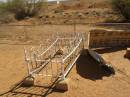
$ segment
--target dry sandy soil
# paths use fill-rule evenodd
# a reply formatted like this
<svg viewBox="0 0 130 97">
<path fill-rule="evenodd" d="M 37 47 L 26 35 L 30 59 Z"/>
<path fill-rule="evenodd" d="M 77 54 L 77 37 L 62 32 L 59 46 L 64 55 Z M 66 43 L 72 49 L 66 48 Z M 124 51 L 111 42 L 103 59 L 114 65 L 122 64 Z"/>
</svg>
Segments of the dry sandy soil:
<svg viewBox="0 0 130 97">
<path fill-rule="evenodd" d="M 116 67 L 116 74 L 112 76 L 111 76 L 100 68 L 89 56 L 81 56 L 78 60 L 76 64 L 72 70 L 69 75 L 70 81 L 70 87 L 69 91 L 64 93 L 60 93 L 57 95 L 58 92 L 54 92 L 49 95 L 49 97 L 55 96 L 56 97 L 129 97 L 130 95 L 129 91 L 130 89 L 130 74 L 129 72 L 130 68 L 130 64 L 129 66 L 130 61 L 128 59 L 124 59 L 125 50 L 118 50 L 114 52 L 107 52 L 103 54 L 103 56 L 107 57 L 110 62 Z M 107 50 L 110 51 L 112 50 Z"/>
<path fill-rule="evenodd" d="M 124 58 L 124 55 L 126 51 L 125 49 L 110 49 L 102 51 L 98 51 L 102 56 L 110 62 L 111 62 L 114 67 L 116 71 L 116 75 L 111 75 L 98 66 L 93 59 L 86 54 L 81 56 L 80 57 L 71 71 L 68 76 L 70 85 L 69 86 L 69 91 L 65 92 L 53 90 L 48 93 L 42 91 L 46 90 L 42 87 L 35 88 L 37 87 L 35 87 L 19 89 L 19 91 L 28 93 L 28 92 L 33 94 L 33 93 L 37 92 L 43 94 L 43 96 L 52 97 L 130 97 L 130 60 Z M 58 30 L 60 32 L 72 32 L 73 30 L 73 26 L 69 26 L 61 25 L 63 26 L 53 25 L 45 25 L 41 27 L 40 26 L 32 27 L 31 26 L 31 30 L 27 30 L 28 32 L 29 40 L 26 41 L 18 38 L 24 32 L 20 31 L 21 27 L 13 27 L 16 29 L 5 27 L 1 27 L 1 36 L 7 36 L 5 37 L 1 37 L 0 40 L 1 43 L 0 46 L 0 93 L 2 93 L 9 90 L 12 86 L 24 78 L 27 74 L 26 70 L 26 66 L 24 62 L 24 54 L 23 49 L 25 45 L 19 45 L 22 44 L 26 44 L 27 47 L 28 45 L 27 44 L 39 44 L 41 39 L 44 39 L 42 40 L 43 42 L 45 38 L 49 37 L 50 33 L 54 33 Z M 30 94 L 14 93 L 7 93 L 7 94 L 0 96 L 3 97 L 39 97 Z M 88 32 L 90 28 L 94 28 L 96 27 L 91 27 L 84 25 L 80 25 L 78 26 L 77 27 L 77 32 Z M 7 35 L 7 31 L 11 31 L 13 37 Z M 6 31 L 3 34 L 2 32 Z"/>
<path fill-rule="evenodd" d="M 113 51 L 109 50 L 102 52 L 102 56 L 104 57 L 112 63 L 116 71 L 116 74 L 111 76 L 101 68 L 97 65 L 91 57 L 87 55 L 84 55 L 80 56 L 80 57 L 68 76 L 69 80 L 69 91 L 65 92 L 59 91 L 54 90 L 48 94 L 47 93 L 47 97 L 129 97 L 130 95 L 129 90 L 130 92 L 130 62 L 128 59 L 124 59 L 124 55 L 126 51 L 123 49 L 117 49 Z M 16 83 L 22 79 L 27 73 L 26 72 L 26 65 L 24 64 L 23 51 L 23 46 L 13 45 L 1 45 L 0 48 L 1 55 L 0 58 L 0 80 L 0 91 L 1 93 L 8 90 L 10 86 L 14 85 Z M 13 94 L 7 93 L 8 94 L 1 96 L 4 97 L 30 97 L 28 94 L 14 93 Z M 29 88 L 25 88 L 22 90 L 18 90 L 22 92 L 33 93 L 37 93 L 37 91 L 44 91 L 44 88 L 40 89 L 40 90 L 36 88 L 30 88 L 33 90 L 27 89 Z M 31 96 L 34 97 L 41 97 L 39 96 Z"/>
<path fill-rule="evenodd" d="M 90 29 L 97 28 L 105 28 L 102 26 L 98 27 L 87 25 L 80 25 L 86 23 L 105 22 L 113 20 L 120 21 L 124 19 L 118 12 L 114 11 L 111 4 L 110 5 L 110 0 L 83 0 L 85 3 L 70 5 L 72 4 L 62 4 L 58 6 L 53 5 L 49 6 L 49 10 L 45 13 L 46 12 L 41 12 L 37 17 L 33 18 L 28 18 L 23 21 L 16 21 L 16 23 L 11 23 L 14 25 L 32 25 L 30 26 L 9 26 L 1 25 L 0 28 L 0 94 L 1 94 L 9 90 L 15 84 L 23 79 L 27 74 L 27 69 L 26 65 L 24 61 L 24 46 L 28 46 L 37 45 L 41 43 L 46 44 L 46 39 L 50 39 L 53 35 L 57 33 L 57 32 L 69 33 L 75 32 L 74 29 L 79 32 L 86 32 L 85 37 L 87 40 L 87 35 Z M 130 60 L 124 58 L 125 49 L 118 49 L 112 50 L 110 49 L 103 52 L 99 51 L 102 56 L 106 58 L 110 62 L 111 62 L 114 67 L 116 71 L 116 75 L 111 75 L 105 71 L 97 65 L 92 58 L 87 55 L 82 55 L 77 61 L 75 65 L 71 71 L 68 76 L 70 85 L 69 86 L 69 91 L 65 92 L 55 90 L 55 89 L 48 93 L 43 91 L 47 88 L 39 87 L 21 88 L 17 90 L 23 93 L 12 93 L 10 92 L 0 96 L 3 97 L 39 97 L 33 94 L 38 93 L 48 97 L 130 97 Z M 51 24 L 74 24 L 75 22 L 80 24 L 76 26 L 76 30 L 74 25 L 48 25 Z M 111 27 L 107 26 L 107 28 L 116 29 L 123 29 L 123 26 L 113 26 Z M 130 27 L 124 27 L 124 29 L 128 29 Z M 38 24 L 47 24 L 45 25 L 36 25 Z M 29 94 L 22 94 L 25 93 L 31 93 Z M 5 20 L 3 17 L 2 15 L 2 19 Z"/>
</svg>

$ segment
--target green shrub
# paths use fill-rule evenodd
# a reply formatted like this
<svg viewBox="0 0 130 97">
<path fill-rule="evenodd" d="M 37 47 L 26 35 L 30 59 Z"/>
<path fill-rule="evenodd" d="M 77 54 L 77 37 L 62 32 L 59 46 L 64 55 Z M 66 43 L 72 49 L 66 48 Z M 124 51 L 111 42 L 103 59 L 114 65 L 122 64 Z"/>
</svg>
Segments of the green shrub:
<svg viewBox="0 0 130 97">
<path fill-rule="evenodd" d="M 114 0 L 114 2 L 113 2 L 116 8 L 118 8 L 118 9 L 121 13 L 127 20 L 128 21 L 130 21 L 130 0 Z"/>
<path fill-rule="evenodd" d="M 15 14 L 15 18 L 19 20 L 22 19 L 24 19 L 26 17 L 31 17 L 37 15 L 37 14 L 42 6 L 42 4 L 40 0 L 39 1 L 37 0 L 9 0 L 5 3 L 1 3 L 0 5 L 0 9 L 3 10 L 11 12 Z"/>
</svg>

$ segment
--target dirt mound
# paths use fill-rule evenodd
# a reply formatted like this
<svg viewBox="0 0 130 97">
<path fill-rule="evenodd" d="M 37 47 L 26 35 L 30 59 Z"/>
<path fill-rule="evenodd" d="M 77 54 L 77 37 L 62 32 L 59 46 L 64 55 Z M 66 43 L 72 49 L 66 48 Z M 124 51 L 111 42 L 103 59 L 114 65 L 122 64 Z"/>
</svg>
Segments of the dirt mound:
<svg viewBox="0 0 130 97">
<path fill-rule="evenodd" d="M 48 8 L 49 9 L 45 14 L 41 13 L 38 17 L 41 22 L 41 23 L 50 24 L 65 24 L 82 23 L 87 23 L 104 22 L 119 22 L 124 20 L 123 16 L 119 14 L 119 12 L 113 10 L 113 6 L 110 0 L 81 0 L 77 1 L 70 1 L 62 3 L 58 5 L 52 4 L 50 4 Z"/>
</svg>

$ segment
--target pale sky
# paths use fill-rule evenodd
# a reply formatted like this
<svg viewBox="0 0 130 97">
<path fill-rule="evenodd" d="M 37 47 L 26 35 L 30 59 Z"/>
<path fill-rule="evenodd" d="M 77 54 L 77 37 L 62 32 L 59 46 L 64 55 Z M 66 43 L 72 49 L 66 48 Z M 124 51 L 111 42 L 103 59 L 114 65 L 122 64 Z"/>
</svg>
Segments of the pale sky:
<svg viewBox="0 0 130 97">
<path fill-rule="evenodd" d="M 56 0 L 47 0 L 50 1 L 58 1 Z M 5 0 L 0 0 L 1 1 L 7 1 Z M 63 0 L 58 0 L 61 1 Z"/>
</svg>

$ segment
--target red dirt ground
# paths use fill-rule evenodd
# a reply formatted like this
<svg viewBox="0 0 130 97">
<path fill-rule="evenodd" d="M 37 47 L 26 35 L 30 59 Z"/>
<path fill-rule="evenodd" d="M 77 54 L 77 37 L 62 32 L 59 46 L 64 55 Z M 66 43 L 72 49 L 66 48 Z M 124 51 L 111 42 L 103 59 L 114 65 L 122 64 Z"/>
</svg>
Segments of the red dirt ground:
<svg viewBox="0 0 130 97">
<path fill-rule="evenodd" d="M 101 55 L 110 62 L 111 62 L 114 67 L 116 71 L 116 74 L 112 76 L 111 77 L 109 73 L 107 73 L 98 66 L 90 57 L 86 55 L 82 56 L 78 59 L 76 64 L 73 68 L 68 76 L 70 85 L 69 86 L 69 91 L 65 92 L 58 91 L 54 90 L 48 94 L 47 93 L 47 97 L 130 97 L 130 60 L 124 58 L 124 55 L 126 51 L 125 49 L 111 49 L 109 50 L 104 50 L 104 52 L 99 51 Z M 4 44 L 0 44 L 0 89 L 0 93 L 2 93 L 9 90 L 12 85 L 13 85 L 24 78 L 23 77 L 27 75 L 26 69 L 27 69 L 25 64 L 24 61 L 24 53 L 23 51 L 24 45 L 18 45 Z M 14 93 L 13 95 L 9 93 L 6 94 L 1 96 L 2 97 L 37 97 L 39 96 L 34 96 L 30 94 L 28 95 L 29 94 Z M 80 25 L 79 27 L 78 25 L 77 31 L 81 31 L 79 32 L 85 31 L 87 32 L 91 27 L 84 26 Z M 33 86 L 30 91 L 33 93 L 39 91 L 40 91 L 40 93 L 45 89 L 41 88 L 38 91 L 37 88 L 33 89 Z M 59 31 L 63 31 L 63 30 L 67 32 L 69 31 L 68 26 L 63 26 L 63 27 L 59 29 Z M 34 30 L 33 31 L 33 38 L 37 40 L 38 34 L 39 36 L 38 31 L 36 34 Z M 50 29 L 47 30 L 49 27 L 43 26 L 47 28 L 44 32 L 51 32 Z M 58 26 L 54 27 L 53 25 L 53 31 L 56 31 L 58 28 Z M 21 90 L 23 93 L 23 91 L 28 92 L 28 88 L 23 89 L 25 90 Z M 13 42 L 9 40 L 8 36 L 8 41 L 13 44 Z M 40 34 L 43 36 L 46 34 L 44 33 Z M 1 42 L 3 42 L 2 40 L 6 38 L 1 38 Z M 39 29 L 39 32 L 44 29 L 40 28 L 42 29 Z M 17 42 L 20 43 L 20 42 L 21 41 Z"/>
</svg>

